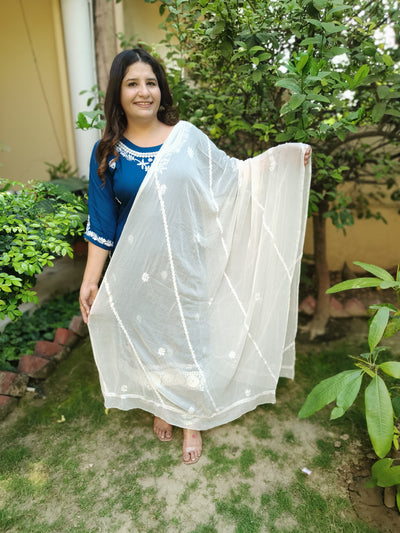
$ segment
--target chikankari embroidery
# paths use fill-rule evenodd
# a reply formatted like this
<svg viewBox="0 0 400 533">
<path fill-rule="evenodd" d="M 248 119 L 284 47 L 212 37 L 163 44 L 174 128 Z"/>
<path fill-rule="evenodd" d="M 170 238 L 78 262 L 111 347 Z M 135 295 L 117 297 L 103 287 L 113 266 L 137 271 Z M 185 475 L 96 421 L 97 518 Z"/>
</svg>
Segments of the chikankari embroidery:
<svg viewBox="0 0 400 533">
<path fill-rule="evenodd" d="M 141 152 L 130 148 L 121 141 L 116 145 L 116 149 L 120 154 L 121 156 L 130 161 L 134 161 L 139 167 L 143 169 L 147 172 L 148 171 L 158 152 L 159 151 L 147 152 Z"/>
</svg>

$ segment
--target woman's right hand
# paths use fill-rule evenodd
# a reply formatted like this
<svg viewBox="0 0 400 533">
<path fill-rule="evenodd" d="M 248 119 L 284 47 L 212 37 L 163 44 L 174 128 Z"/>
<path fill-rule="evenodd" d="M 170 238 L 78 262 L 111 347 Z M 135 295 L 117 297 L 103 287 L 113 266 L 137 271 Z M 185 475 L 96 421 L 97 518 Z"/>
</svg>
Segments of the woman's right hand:
<svg viewBox="0 0 400 533">
<path fill-rule="evenodd" d="M 87 324 L 90 311 L 98 291 L 98 284 L 91 284 L 83 282 L 81 286 L 80 291 L 79 300 L 82 317 L 85 323 Z"/>
</svg>

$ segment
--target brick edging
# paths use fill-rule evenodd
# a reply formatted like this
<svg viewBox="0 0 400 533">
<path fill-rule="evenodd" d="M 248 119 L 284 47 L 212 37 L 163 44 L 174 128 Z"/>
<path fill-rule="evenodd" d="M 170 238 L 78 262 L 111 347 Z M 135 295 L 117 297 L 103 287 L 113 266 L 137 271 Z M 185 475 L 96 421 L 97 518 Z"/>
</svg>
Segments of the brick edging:
<svg viewBox="0 0 400 533">
<path fill-rule="evenodd" d="M 0 420 L 4 419 L 18 404 L 18 398 L 24 396 L 27 390 L 27 386 L 30 378 L 39 379 L 46 379 L 55 369 L 58 363 L 64 360 L 69 354 L 73 346 L 80 340 L 88 335 L 88 329 L 81 316 L 75 315 L 71 320 L 68 328 L 57 328 L 53 341 L 48 341 L 40 340 L 36 342 L 33 355 L 22 355 L 16 372 L 6 371 L 0 370 Z"/>
</svg>

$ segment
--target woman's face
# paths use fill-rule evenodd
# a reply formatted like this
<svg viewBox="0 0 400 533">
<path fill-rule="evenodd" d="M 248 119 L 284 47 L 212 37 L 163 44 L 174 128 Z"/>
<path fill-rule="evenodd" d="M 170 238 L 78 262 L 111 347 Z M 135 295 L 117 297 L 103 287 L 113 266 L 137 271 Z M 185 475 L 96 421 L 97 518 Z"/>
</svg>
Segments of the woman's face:
<svg viewBox="0 0 400 533">
<path fill-rule="evenodd" d="M 157 119 L 157 113 L 160 107 L 161 93 L 157 79 L 150 65 L 143 62 L 139 61 L 130 65 L 127 69 L 121 84 L 120 95 L 121 105 L 126 115 L 128 123 L 132 121 L 150 122 Z"/>
</svg>

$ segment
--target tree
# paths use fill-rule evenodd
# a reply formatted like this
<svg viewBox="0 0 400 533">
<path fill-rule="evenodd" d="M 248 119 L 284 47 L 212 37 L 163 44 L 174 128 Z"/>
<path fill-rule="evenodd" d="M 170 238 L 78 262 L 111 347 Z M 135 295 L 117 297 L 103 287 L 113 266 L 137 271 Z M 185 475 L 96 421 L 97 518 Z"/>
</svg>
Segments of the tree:
<svg viewBox="0 0 400 533">
<path fill-rule="evenodd" d="M 219 146 L 236 157 L 248 157 L 280 142 L 305 142 L 313 146 L 313 178 L 310 199 L 310 213 L 313 218 L 315 264 L 318 282 L 317 310 L 308 327 L 311 337 L 324 333 L 329 316 L 329 296 L 325 293 L 330 284 L 326 252 L 326 222 L 329 217 L 338 228 L 353 224 L 354 216 L 381 216 L 371 212 L 367 197 L 357 188 L 357 195 L 349 196 L 341 185 L 348 182 L 381 184 L 391 189 L 393 199 L 399 199 L 395 176 L 399 174 L 400 142 L 400 52 L 398 47 L 400 10 L 398 0 L 359 0 L 348 5 L 341 0 L 198 0 L 144 0 L 151 3 L 159 1 L 161 14 L 169 12 L 164 26 L 171 85 L 180 109 L 181 116 L 197 125 L 213 138 Z M 379 34 L 392 30 L 393 42 L 379 42 Z"/>
</svg>

